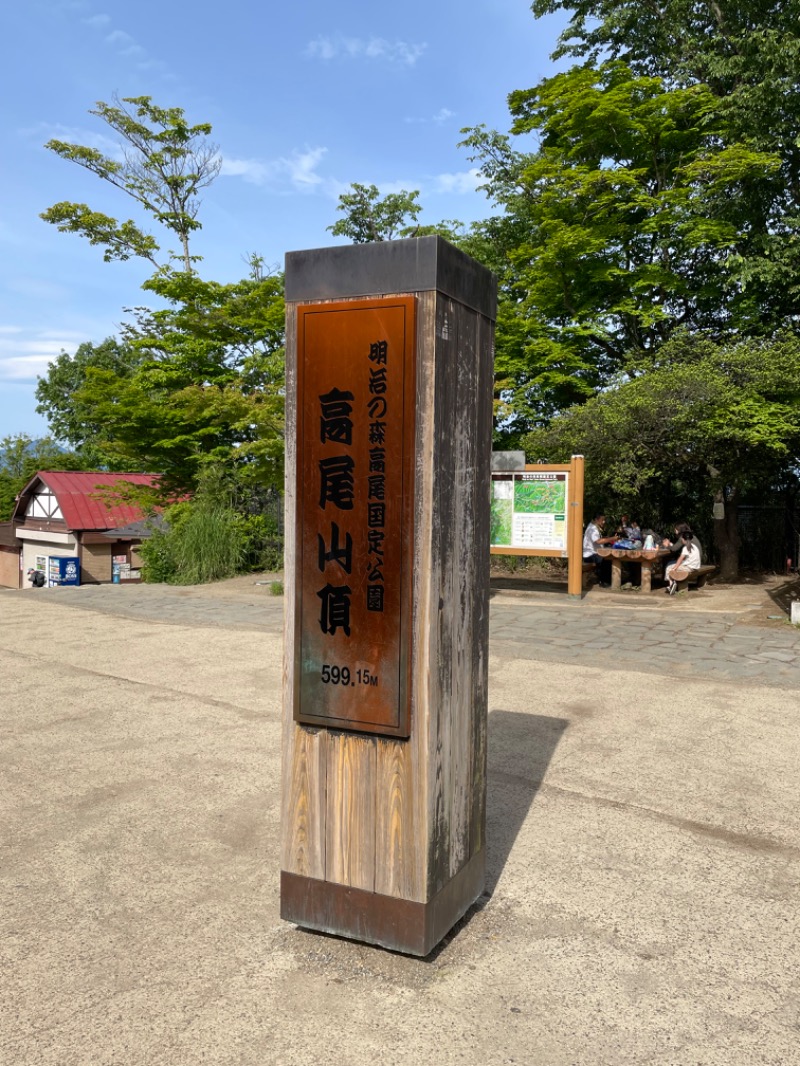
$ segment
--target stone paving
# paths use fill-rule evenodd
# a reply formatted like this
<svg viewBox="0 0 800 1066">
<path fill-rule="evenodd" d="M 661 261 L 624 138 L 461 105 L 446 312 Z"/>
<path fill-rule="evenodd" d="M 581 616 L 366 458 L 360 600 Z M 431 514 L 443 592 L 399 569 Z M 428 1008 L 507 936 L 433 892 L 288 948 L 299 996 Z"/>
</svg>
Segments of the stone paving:
<svg viewBox="0 0 800 1066">
<path fill-rule="evenodd" d="M 713 680 L 729 680 L 781 686 L 800 685 L 800 632 L 795 627 L 767 628 L 744 624 L 740 617 L 716 612 L 683 611 L 670 603 L 668 611 L 637 610 L 628 606 L 595 608 L 584 602 L 549 606 L 496 599 L 492 603 L 490 651 L 498 656 L 576 663 L 589 666 L 635 670 L 648 673 Z"/>
<path fill-rule="evenodd" d="M 571 601 L 557 594 L 521 597 L 495 592 L 491 600 L 490 651 L 494 656 L 632 670 L 652 674 L 784 686 L 800 685 L 800 630 L 789 625 L 772 628 L 749 625 L 737 614 L 681 608 L 680 603 L 669 602 L 665 611 L 631 605 L 610 606 L 608 599 Z M 213 588 L 139 585 L 122 588 L 108 585 L 1 593 L 10 596 L 41 596 L 61 605 L 171 624 L 189 624 L 266 630 L 278 634 L 282 631 L 283 598 L 269 595 L 267 586 L 253 584 L 250 589 L 242 586 L 228 595 L 218 586 Z"/>
</svg>

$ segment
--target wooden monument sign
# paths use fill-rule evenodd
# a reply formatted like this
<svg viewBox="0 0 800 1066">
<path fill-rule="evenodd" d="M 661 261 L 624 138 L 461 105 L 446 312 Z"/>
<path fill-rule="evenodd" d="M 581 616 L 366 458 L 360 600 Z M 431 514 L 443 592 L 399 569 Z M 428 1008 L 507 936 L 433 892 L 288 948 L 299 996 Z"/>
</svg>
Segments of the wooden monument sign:
<svg viewBox="0 0 800 1066">
<path fill-rule="evenodd" d="M 480 895 L 485 877 L 485 835 L 489 497 L 495 284 L 489 272 L 438 237 L 287 254 L 286 674 L 284 720 L 281 913 L 289 922 L 425 956 Z"/>
</svg>

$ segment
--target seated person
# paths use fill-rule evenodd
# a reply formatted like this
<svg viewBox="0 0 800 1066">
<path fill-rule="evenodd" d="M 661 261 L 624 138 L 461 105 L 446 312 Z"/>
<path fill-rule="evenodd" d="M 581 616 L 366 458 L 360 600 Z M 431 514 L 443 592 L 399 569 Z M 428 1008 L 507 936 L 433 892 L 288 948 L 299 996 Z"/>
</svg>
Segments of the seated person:
<svg viewBox="0 0 800 1066">
<path fill-rule="evenodd" d="M 613 536 L 604 537 L 601 535 L 605 524 L 605 518 L 604 514 L 598 514 L 586 527 L 583 540 L 583 561 L 594 562 L 596 575 L 600 584 L 607 587 L 610 583 L 610 561 L 601 557 L 597 553 L 596 547 L 613 543 L 617 538 Z"/>
<path fill-rule="evenodd" d="M 665 546 L 671 546 L 680 551 L 682 545 L 681 540 L 682 534 L 687 532 L 692 534 L 693 542 L 700 555 L 700 563 L 697 564 L 702 566 L 702 548 L 701 544 L 687 523 L 679 523 L 674 526 L 675 535 L 675 539 L 671 542 L 667 540 L 663 541 Z"/>
<path fill-rule="evenodd" d="M 701 558 L 699 549 L 694 541 L 692 531 L 685 531 L 680 534 L 681 544 L 681 550 L 677 561 L 667 566 L 665 572 L 665 576 L 668 582 L 668 586 L 665 592 L 670 595 L 675 595 L 678 589 L 678 583 L 690 576 L 691 572 L 701 568 Z"/>
</svg>

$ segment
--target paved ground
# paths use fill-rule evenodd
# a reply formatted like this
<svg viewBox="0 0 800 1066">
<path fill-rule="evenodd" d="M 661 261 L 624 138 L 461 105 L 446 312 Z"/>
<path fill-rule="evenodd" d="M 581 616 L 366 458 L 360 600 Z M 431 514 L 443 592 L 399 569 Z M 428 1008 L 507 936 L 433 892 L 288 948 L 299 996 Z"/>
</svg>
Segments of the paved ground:
<svg viewBox="0 0 800 1066">
<path fill-rule="evenodd" d="M 659 591 L 643 598 L 593 588 L 582 602 L 574 602 L 561 591 L 545 587 L 543 591 L 497 587 L 492 592 L 491 639 L 495 652 L 514 658 L 577 663 L 599 667 L 611 665 L 643 672 L 709 679 L 753 680 L 763 684 L 800 686 L 800 661 L 797 629 L 787 623 L 786 604 L 800 593 L 800 582 L 776 580 L 765 586 L 691 591 L 683 598 L 663 597 Z M 215 586 L 184 588 L 142 585 L 125 587 L 87 586 L 77 589 L 36 590 L 36 594 L 88 610 L 163 623 L 240 628 L 260 628 L 281 634 L 283 601 L 270 593 L 271 580 L 247 578 Z M 769 626 L 762 624 L 772 616 L 774 622 Z"/>
<path fill-rule="evenodd" d="M 798 699 L 800 633 L 779 618 L 796 589 L 787 582 L 733 597 L 718 591 L 674 601 L 606 595 L 597 590 L 580 604 L 548 592 L 523 596 L 498 590 L 492 600 L 488 894 L 430 959 L 421 961 L 297 930 L 277 917 L 282 601 L 248 580 L 208 588 L 108 587 L 0 593 L 0 1063 L 4 1066 L 139 1064 L 417 1064 L 792 1064 L 799 1063 L 800 722 Z"/>
</svg>

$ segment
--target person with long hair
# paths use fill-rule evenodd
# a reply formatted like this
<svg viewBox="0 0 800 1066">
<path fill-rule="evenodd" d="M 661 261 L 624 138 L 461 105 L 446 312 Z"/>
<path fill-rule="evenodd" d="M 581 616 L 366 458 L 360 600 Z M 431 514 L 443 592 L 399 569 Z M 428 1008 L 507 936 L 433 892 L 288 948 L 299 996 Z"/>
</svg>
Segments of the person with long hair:
<svg viewBox="0 0 800 1066">
<path fill-rule="evenodd" d="M 681 545 L 681 550 L 676 562 L 666 567 L 665 574 L 668 584 L 666 591 L 668 595 L 676 595 L 679 583 L 689 577 L 692 571 L 698 570 L 701 566 L 701 555 L 691 530 L 686 530 L 680 533 Z"/>
</svg>

